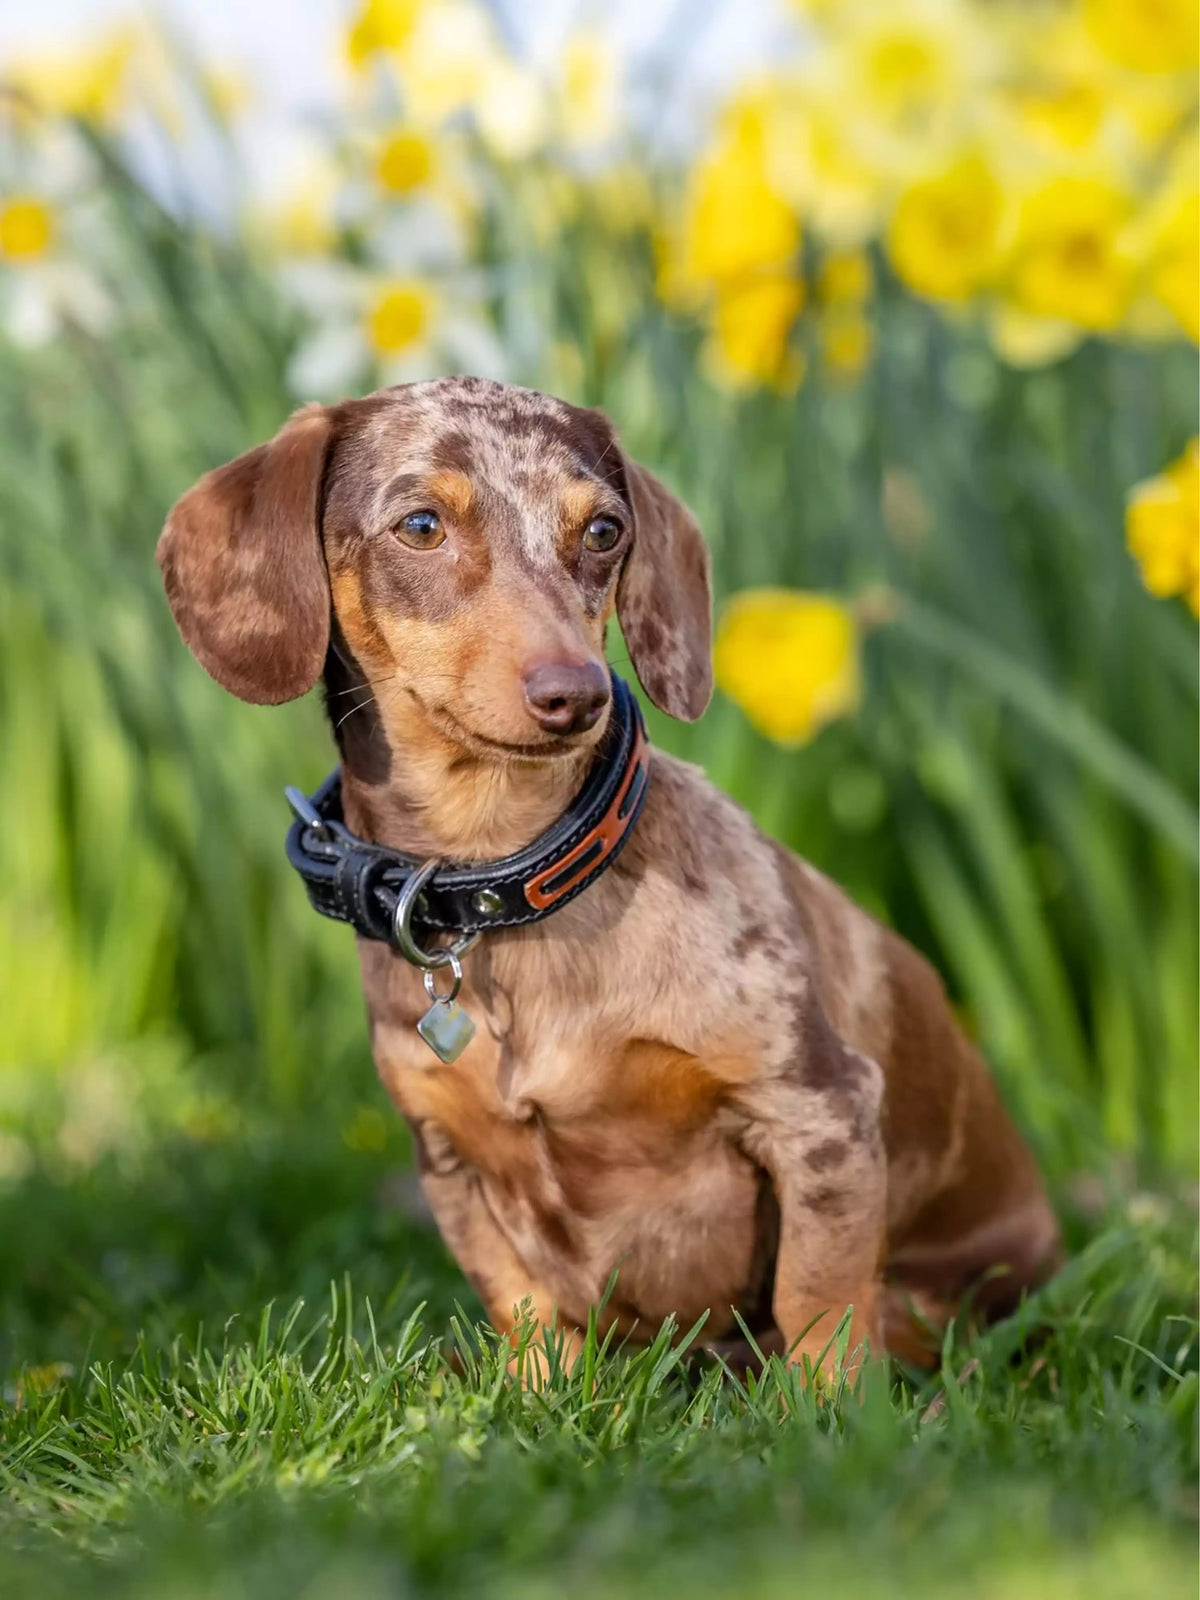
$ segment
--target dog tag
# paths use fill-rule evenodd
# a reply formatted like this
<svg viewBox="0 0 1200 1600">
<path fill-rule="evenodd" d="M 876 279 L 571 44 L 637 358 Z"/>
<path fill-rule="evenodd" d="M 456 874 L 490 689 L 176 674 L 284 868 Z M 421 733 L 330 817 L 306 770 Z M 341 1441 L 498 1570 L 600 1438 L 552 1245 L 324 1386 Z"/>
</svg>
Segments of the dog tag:
<svg viewBox="0 0 1200 1600">
<path fill-rule="evenodd" d="M 442 1062 L 448 1064 L 455 1061 L 475 1035 L 475 1024 L 455 999 L 438 997 L 417 1024 L 417 1032 Z"/>
</svg>

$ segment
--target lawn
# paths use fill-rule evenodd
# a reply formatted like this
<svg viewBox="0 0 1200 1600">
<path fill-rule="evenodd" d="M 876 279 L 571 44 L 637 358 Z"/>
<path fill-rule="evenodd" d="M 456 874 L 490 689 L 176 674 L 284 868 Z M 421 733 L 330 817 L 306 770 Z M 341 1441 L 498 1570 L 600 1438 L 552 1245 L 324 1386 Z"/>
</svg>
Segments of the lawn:
<svg viewBox="0 0 1200 1600">
<path fill-rule="evenodd" d="M 666 1341 L 634 1353 L 589 1351 L 537 1393 L 517 1385 L 417 1203 L 411 1181 L 381 1156 L 275 1129 L 209 1150 L 163 1148 L 137 1172 L 104 1162 L 76 1183 L 29 1178 L 0 1208 L 0 1277 L 8 1379 L 3 1417 L 0 1590 L 15 1594 L 147 1595 L 611 1594 L 789 1595 L 813 1581 L 857 1594 L 1171 1596 L 1194 1592 L 1196 1417 L 1195 1239 L 1191 1218 L 1146 1199 L 1075 1227 L 1072 1264 L 1020 1318 L 969 1344 L 949 1342 L 940 1375 L 919 1383 L 877 1370 L 856 1394 L 818 1402 L 781 1368 L 747 1385 Z"/>
<path fill-rule="evenodd" d="M 146 103 L 121 98 L 129 45 L 88 60 L 41 105 L 36 76 L 0 105 L 0 1250 L 0 1592 L 24 1596 L 659 1595 L 791 1597 L 805 1585 L 856 1595 L 1164 1597 L 1194 1593 L 1197 1493 L 1197 593 L 1197 373 L 1194 319 L 1195 76 L 1164 67 L 1109 0 L 1039 10 L 1032 54 L 995 7 L 945 0 L 959 31 L 926 38 L 927 4 L 876 6 L 940 60 L 936 125 L 964 159 L 888 166 L 912 126 L 880 128 L 880 95 L 840 98 L 837 136 L 864 135 L 811 192 L 763 151 L 827 149 L 822 107 L 783 57 L 769 84 L 737 88 L 698 146 L 644 145 L 644 121 L 598 156 L 555 122 L 518 152 L 492 98 L 431 111 L 436 26 L 416 49 L 388 33 L 406 7 L 367 0 L 347 42 L 359 88 L 324 131 L 326 157 L 285 217 L 247 197 L 210 81 L 187 56 L 154 55 Z M 269 436 L 302 398 L 478 366 L 608 411 L 627 445 L 694 507 L 714 555 L 720 692 L 694 727 L 648 713 L 648 728 L 932 958 L 1045 1170 L 1069 1246 L 1069 1264 L 1014 1320 L 973 1339 L 953 1330 L 932 1377 L 872 1367 L 857 1391 L 815 1395 L 778 1364 L 745 1382 L 704 1358 L 702 1329 L 666 1329 L 649 1350 L 595 1348 L 539 1388 L 517 1384 L 421 1205 L 407 1136 L 374 1079 L 351 936 L 313 915 L 283 858 L 284 784 L 316 785 L 334 758 L 317 696 L 277 710 L 236 704 L 203 675 L 176 637 L 151 556 L 167 508 L 199 474 Z M 771 616 L 786 618 L 789 674 L 756 672 Z M 863 66 L 854 33 L 831 40 L 830 74 Z M 524 80 L 493 38 L 508 107 Z M 871 6 L 809 9 L 817 31 Z M 1070 107 L 1101 119 L 1088 155 Z"/>
</svg>

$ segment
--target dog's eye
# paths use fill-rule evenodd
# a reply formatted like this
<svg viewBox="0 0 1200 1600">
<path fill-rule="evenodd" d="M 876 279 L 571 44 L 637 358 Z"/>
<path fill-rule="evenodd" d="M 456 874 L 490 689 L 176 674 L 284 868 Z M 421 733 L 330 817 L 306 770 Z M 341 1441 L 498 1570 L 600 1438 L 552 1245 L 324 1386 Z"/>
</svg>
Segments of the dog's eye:
<svg viewBox="0 0 1200 1600">
<path fill-rule="evenodd" d="M 582 542 L 585 548 L 594 552 L 610 551 L 618 542 L 623 530 L 621 524 L 612 517 L 600 516 L 593 519 L 584 531 Z"/>
<path fill-rule="evenodd" d="M 438 515 L 431 510 L 422 510 L 407 515 L 395 528 L 396 535 L 407 545 L 417 550 L 429 550 L 435 548 L 443 542 L 445 537 Z"/>
</svg>

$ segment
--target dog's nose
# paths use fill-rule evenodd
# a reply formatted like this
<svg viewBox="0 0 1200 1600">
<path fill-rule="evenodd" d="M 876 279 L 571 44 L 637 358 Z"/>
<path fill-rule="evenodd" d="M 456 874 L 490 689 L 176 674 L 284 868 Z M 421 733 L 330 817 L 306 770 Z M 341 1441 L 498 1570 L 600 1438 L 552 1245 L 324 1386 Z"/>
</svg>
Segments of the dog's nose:
<svg viewBox="0 0 1200 1600">
<path fill-rule="evenodd" d="M 524 696 L 529 714 L 542 730 L 561 735 L 579 733 L 591 728 L 599 719 L 610 698 L 609 675 L 599 663 L 590 661 L 582 664 L 558 662 L 539 663 L 529 668 L 524 675 Z"/>
</svg>

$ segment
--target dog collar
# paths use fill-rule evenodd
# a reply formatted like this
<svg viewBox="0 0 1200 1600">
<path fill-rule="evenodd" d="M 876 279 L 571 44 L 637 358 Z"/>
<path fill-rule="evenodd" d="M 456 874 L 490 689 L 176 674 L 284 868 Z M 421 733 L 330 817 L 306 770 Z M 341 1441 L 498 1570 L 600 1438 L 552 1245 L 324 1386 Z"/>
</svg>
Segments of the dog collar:
<svg viewBox="0 0 1200 1600">
<path fill-rule="evenodd" d="M 408 959 L 428 965 L 410 950 L 417 930 L 467 935 L 537 922 L 579 895 L 616 859 L 639 817 L 649 782 L 648 748 L 640 708 L 626 684 L 614 674 L 610 721 L 584 786 L 565 814 L 526 848 L 500 860 L 477 863 L 432 862 L 358 838 L 344 825 L 340 768 L 335 769 L 310 798 L 291 786 L 284 792 L 295 815 L 286 839 L 287 858 L 303 879 L 312 906 L 323 915 L 351 924 L 361 936 L 397 944 Z M 456 941 L 455 949 L 465 951 L 466 941 Z"/>
</svg>

